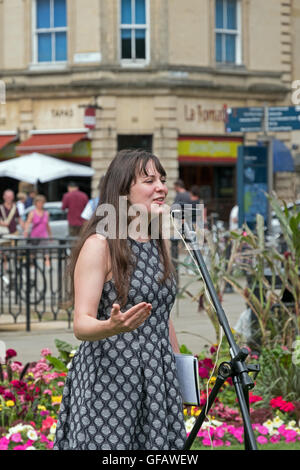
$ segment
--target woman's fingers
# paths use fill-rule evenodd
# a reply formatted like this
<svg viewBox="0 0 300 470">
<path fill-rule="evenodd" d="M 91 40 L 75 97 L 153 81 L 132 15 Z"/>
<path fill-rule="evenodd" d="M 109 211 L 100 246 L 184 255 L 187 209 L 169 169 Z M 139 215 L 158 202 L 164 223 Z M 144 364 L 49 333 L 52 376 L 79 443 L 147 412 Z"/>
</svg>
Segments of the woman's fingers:
<svg viewBox="0 0 300 470">
<path fill-rule="evenodd" d="M 111 316 L 116 323 L 120 323 L 120 327 L 125 329 L 125 331 L 129 331 L 135 329 L 139 326 L 146 320 L 149 315 L 151 311 L 152 305 L 146 302 L 142 302 L 132 307 L 124 313 L 120 312 L 120 304 L 113 304 L 111 311 Z M 121 313 L 121 316 L 118 315 Z"/>
</svg>

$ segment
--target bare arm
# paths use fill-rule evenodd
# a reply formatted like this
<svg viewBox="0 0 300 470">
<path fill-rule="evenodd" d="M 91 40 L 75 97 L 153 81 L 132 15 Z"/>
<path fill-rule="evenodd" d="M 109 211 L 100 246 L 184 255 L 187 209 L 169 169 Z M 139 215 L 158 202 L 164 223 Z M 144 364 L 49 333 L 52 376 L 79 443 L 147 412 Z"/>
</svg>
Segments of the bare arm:
<svg viewBox="0 0 300 470">
<path fill-rule="evenodd" d="M 31 224 L 33 217 L 34 212 L 32 211 L 31 211 L 28 216 L 26 221 L 24 225 L 24 236 L 27 237 L 28 235 L 28 231 L 30 223 Z"/>
<path fill-rule="evenodd" d="M 151 305 L 144 302 L 136 305 L 122 314 L 119 304 L 112 304 L 111 315 L 108 320 L 98 320 L 97 317 L 98 308 L 106 276 L 109 271 L 109 250 L 107 242 L 104 237 L 96 234 L 87 239 L 83 246 L 79 255 L 75 269 L 74 278 L 75 301 L 74 310 L 74 334 L 79 340 L 88 341 L 97 341 L 117 334 L 135 329 L 143 323 L 150 313 L 151 309 Z"/>
<path fill-rule="evenodd" d="M 180 353 L 180 350 L 178 342 L 176 335 L 175 329 L 172 321 L 170 319 L 169 322 L 169 333 L 171 345 L 174 353 Z"/>
</svg>

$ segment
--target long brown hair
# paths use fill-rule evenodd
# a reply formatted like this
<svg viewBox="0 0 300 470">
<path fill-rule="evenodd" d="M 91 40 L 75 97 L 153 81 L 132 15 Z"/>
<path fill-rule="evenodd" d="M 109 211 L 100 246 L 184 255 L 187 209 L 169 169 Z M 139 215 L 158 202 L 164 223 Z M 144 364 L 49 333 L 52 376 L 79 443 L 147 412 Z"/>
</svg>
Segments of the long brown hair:
<svg viewBox="0 0 300 470">
<path fill-rule="evenodd" d="M 125 306 L 129 288 L 130 274 L 134 267 L 132 263 L 131 252 L 126 239 L 119 237 L 119 196 L 129 196 L 131 184 L 136 181 L 136 176 L 139 174 L 147 175 L 146 167 L 149 161 L 153 162 L 156 169 L 161 176 L 166 176 L 166 173 L 158 158 L 151 153 L 142 149 L 128 149 L 119 151 L 110 164 L 101 184 L 99 199 L 99 204 L 110 204 L 115 208 L 116 214 L 116 226 L 117 236 L 114 238 L 108 237 L 107 241 L 110 249 L 112 274 L 120 305 Z M 80 237 L 77 244 L 73 250 L 70 259 L 69 272 L 71 276 L 71 286 L 72 302 L 74 299 L 74 273 L 77 260 L 81 249 L 87 238 L 96 233 L 98 224 L 104 218 L 98 216 L 96 211 L 80 233 Z M 165 240 L 161 236 L 161 229 L 160 236 L 157 241 L 160 257 L 164 266 L 164 275 L 160 281 L 163 282 L 175 272 Z M 149 225 L 149 235 L 151 232 L 151 222 Z"/>
</svg>

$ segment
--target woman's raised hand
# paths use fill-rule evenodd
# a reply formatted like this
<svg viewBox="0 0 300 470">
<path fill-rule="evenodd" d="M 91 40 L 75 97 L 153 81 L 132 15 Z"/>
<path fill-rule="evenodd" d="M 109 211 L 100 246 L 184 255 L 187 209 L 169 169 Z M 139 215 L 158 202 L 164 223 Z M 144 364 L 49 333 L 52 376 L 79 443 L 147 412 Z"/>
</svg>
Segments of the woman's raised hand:
<svg viewBox="0 0 300 470">
<path fill-rule="evenodd" d="M 151 312 L 152 306 L 150 303 L 142 302 L 132 307 L 125 312 L 121 312 L 119 304 L 113 304 L 111 311 L 111 315 L 109 321 L 111 325 L 112 331 L 116 334 L 127 332 L 134 330 L 140 326 L 147 319 Z"/>
</svg>

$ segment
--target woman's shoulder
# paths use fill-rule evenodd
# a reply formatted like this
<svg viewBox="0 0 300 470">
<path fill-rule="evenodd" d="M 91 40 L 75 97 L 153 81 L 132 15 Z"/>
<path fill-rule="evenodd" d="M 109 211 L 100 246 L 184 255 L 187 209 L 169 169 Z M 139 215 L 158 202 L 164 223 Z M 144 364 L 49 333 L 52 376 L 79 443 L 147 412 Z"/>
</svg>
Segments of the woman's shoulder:
<svg viewBox="0 0 300 470">
<path fill-rule="evenodd" d="M 103 256 L 103 255 L 107 256 L 109 253 L 109 246 L 107 240 L 103 235 L 97 233 L 93 233 L 95 234 L 90 235 L 85 241 L 82 247 L 84 250 L 95 254 L 95 256 L 99 255 Z"/>
</svg>

